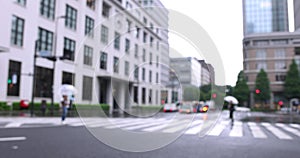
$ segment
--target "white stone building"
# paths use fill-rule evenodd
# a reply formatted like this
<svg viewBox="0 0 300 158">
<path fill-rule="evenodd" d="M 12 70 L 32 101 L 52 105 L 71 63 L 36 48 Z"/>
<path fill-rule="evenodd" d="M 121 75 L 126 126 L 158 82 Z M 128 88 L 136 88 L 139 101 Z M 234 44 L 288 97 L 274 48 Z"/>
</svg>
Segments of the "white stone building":
<svg viewBox="0 0 300 158">
<path fill-rule="evenodd" d="M 75 96 L 76 103 L 83 104 L 91 104 L 106 103 L 112 106 L 111 110 L 128 107 L 135 102 L 140 105 L 160 105 L 161 90 L 161 67 L 158 63 L 162 60 L 168 58 L 168 52 L 167 33 L 153 27 L 166 27 L 161 18 L 149 14 L 137 0 L 41 0 L 37 1 L 19 0 L 13 1 L 0 1 L 2 8 L 0 18 L 2 25 L 0 31 L 1 36 L 0 41 L 1 51 L 7 51 L 0 54 L 0 65 L 3 75 L 0 76 L 0 101 L 19 101 L 23 99 L 31 100 L 33 80 L 32 74 L 35 49 L 35 43 L 37 43 L 37 52 L 51 52 L 51 55 L 68 57 L 68 60 L 57 60 L 54 65 L 50 60 L 38 57 L 36 64 L 36 74 L 35 101 L 40 102 L 43 98 L 50 102 L 52 97 L 52 85 L 53 83 L 54 102 L 59 102 L 61 98 L 58 92 L 61 84 L 73 84 L 79 92 Z M 169 19 L 165 17 L 163 21 Z"/>
</svg>

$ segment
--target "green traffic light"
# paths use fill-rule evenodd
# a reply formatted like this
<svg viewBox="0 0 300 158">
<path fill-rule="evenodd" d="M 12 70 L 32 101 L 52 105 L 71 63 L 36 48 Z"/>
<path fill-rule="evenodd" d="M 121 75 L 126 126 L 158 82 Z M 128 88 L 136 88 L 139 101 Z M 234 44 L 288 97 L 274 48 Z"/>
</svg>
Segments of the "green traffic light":
<svg viewBox="0 0 300 158">
<path fill-rule="evenodd" d="M 11 84 L 12 82 L 12 80 L 10 79 L 8 79 L 8 84 Z"/>
</svg>

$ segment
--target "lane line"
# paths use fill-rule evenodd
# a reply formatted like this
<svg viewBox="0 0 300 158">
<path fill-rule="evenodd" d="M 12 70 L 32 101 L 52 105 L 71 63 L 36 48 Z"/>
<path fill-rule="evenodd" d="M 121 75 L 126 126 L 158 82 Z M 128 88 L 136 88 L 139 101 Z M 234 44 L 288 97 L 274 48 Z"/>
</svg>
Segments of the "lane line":
<svg viewBox="0 0 300 158">
<path fill-rule="evenodd" d="M 26 140 L 26 137 L 6 137 L 4 138 L 0 138 L 0 142 L 14 141 L 17 141 Z"/>
</svg>

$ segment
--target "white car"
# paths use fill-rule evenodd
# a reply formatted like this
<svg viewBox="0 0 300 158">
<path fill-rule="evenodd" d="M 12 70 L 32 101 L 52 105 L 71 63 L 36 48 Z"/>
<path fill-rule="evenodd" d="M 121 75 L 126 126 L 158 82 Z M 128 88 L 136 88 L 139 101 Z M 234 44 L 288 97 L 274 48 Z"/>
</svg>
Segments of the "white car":
<svg viewBox="0 0 300 158">
<path fill-rule="evenodd" d="M 178 107 L 177 107 L 176 103 L 171 103 L 173 104 L 165 104 L 163 110 L 165 112 L 177 112 L 178 111 Z"/>
</svg>

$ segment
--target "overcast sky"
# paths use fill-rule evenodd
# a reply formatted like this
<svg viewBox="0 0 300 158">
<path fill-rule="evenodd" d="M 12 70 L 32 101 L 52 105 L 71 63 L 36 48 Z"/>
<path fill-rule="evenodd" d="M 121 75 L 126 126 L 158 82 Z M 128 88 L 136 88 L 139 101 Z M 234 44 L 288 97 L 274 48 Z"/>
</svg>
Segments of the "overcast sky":
<svg viewBox="0 0 300 158">
<path fill-rule="evenodd" d="M 221 57 L 223 61 L 226 77 L 226 84 L 234 86 L 236 82 L 237 76 L 239 71 L 243 69 L 243 53 L 242 49 L 243 29 L 242 1 L 243 0 L 161 0 L 165 7 L 179 12 L 186 15 L 192 19 L 198 22 L 208 33 L 213 40 L 216 45 Z M 183 42 L 185 40 L 171 33 L 170 34 L 170 47 L 181 53 L 185 56 L 192 56 L 200 58 L 199 53 L 187 42 Z"/>
</svg>

